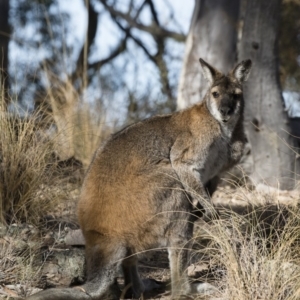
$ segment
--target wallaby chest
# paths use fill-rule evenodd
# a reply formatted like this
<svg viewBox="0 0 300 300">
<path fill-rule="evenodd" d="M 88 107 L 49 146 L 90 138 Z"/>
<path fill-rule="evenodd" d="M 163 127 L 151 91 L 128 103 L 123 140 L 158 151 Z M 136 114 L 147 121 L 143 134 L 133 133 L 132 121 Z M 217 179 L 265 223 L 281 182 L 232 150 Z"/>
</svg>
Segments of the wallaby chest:
<svg viewBox="0 0 300 300">
<path fill-rule="evenodd" d="M 215 139 L 207 148 L 206 155 L 203 159 L 203 167 L 199 169 L 199 174 L 202 182 L 205 184 L 211 179 L 217 175 L 223 170 L 225 166 L 229 164 L 230 158 L 231 149 L 230 144 L 230 138 L 221 135 Z"/>
<path fill-rule="evenodd" d="M 189 122 L 189 126 L 184 134 L 182 134 L 182 138 L 177 139 L 177 142 L 171 152 L 171 160 L 175 161 L 182 165 L 182 167 L 186 166 L 186 170 L 189 170 L 188 173 L 194 173 L 197 178 L 205 185 L 209 180 L 217 175 L 225 169 L 231 164 L 232 148 L 232 136 L 234 128 L 222 126 L 209 112 L 205 104 L 204 103 L 188 110 L 183 113 L 182 118 Z"/>
</svg>

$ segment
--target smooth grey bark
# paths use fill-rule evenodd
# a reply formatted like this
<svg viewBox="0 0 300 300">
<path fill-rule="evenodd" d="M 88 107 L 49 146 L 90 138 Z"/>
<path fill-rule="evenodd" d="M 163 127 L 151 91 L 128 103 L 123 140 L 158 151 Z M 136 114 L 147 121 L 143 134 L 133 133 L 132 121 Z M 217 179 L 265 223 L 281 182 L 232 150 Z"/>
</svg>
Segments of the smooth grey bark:
<svg viewBox="0 0 300 300">
<path fill-rule="evenodd" d="M 184 108 L 199 101 L 203 98 L 204 94 L 207 89 L 207 83 L 200 70 L 199 58 L 202 58 L 213 65 L 221 71 L 228 72 L 234 65 L 236 58 L 237 33 L 239 10 L 239 0 L 195 0 L 195 5 L 189 33 L 187 38 L 186 45 L 185 56 L 179 84 L 177 106 L 178 110 Z"/>
<path fill-rule="evenodd" d="M 245 126 L 252 148 L 252 154 L 254 162 L 254 171 L 251 177 L 254 182 L 263 182 L 284 189 L 288 189 L 294 187 L 295 180 L 296 153 L 291 150 L 292 140 L 289 134 L 288 117 L 284 110 L 281 91 L 279 84 L 278 71 L 278 49 L 277 45 L 280 7 L 280 0 L 252 0 L 247 2 L 242 38 L 239 51 L 239 60 L 250 58 L 254 64 L 248 81 L 244 88 L 245 102 Z"/>
</svg>

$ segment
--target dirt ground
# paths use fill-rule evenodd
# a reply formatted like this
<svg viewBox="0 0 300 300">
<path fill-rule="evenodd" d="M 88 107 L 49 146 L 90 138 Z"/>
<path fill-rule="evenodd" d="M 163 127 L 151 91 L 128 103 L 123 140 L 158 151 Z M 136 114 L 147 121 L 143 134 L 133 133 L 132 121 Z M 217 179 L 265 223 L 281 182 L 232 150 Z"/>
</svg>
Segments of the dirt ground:
<svg viewBox="0 0 300 300">
<path fill-rule="evenodd" d="M 84 267 L 84 243 L 76 221 L 75 208 L 79 190 L 75 187 L 70 193 L 70 199 L 59 206 L 50 214 L 45 216 L 43 228 L 37 228 L 27 224 L 13 224 L 8 227 L 0 226 L 0 299 L 16 299 L 27 296 L 40 290 L 51 287 L 63 287 L 81 284 L 85 280 Z M 279 205 L 297 205 L 300 199 L 298 190 L 290 191 L 280 191 L 260 184 L 254 191 L 243 188 L 233 189 L 229 187 L 222 187 L 215 194 L 212 200 L 216 207 L 229 207 L 240 214 L 249 206 L 262 206 L 268 203 Z M 151 293 L 144 295 L 144 299 L 170 299 L 170 276 L 167 252 L 165 249 L 158 251 L 152 251 L 140 257 L 139 268 L 142 278 L 152 278 L 160 286 Z M 216 279 L 213 274 L 214 267 L 202 257 L 197 256 L 197 247 L 203 247 L 200 241 L 193 251 L 193 260 L 188 270 L 190 278 L 199 282 L 208 282 L 213 284 Z M 196 224 L 195 235 L 199 234 L 198 228 L 211 225 L 199 219 Z M 120 272 L 118 281 L 122 290 L 122 275 Z"/>
</svg>

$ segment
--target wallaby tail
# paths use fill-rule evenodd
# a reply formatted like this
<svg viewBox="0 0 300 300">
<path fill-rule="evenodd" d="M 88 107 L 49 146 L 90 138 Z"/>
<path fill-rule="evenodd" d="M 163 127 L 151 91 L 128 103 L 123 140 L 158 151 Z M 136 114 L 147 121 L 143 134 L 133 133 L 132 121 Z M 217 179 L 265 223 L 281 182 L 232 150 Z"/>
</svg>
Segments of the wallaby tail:
<svg viewBox="0 0 300 300">
<path fill-rule="evenodd" d="M 50 288 L 52 289 L 45 290 L 35 294 L 25 299 L 30 300 L 56 300 L 60 299 L 67 300 L 81 300 L 90 299 L 88 300 L 94 299 L 83 290 L 85 289 L 75 288 L 68 288 L 60 289 Z"/>
</svg>

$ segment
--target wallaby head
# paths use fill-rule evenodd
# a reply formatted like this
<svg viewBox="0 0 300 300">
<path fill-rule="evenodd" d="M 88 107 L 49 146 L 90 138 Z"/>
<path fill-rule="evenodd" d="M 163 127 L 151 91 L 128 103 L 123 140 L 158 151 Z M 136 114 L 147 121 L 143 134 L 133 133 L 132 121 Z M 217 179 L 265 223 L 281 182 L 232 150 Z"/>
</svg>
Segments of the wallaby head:
<svg viewBox="0 0 300 300">
<path fill-rule="evenodd" d="M 251 60 L 245 60 L 238 64 L 228 75 L 224 75 L 219 71 L 200 58 L 200 61 L 205 78 L 209 81 L 210 87 L 205 98 L 208 108 L 213 117 L 222 124 L 228 123 L 235 125 L 237 121 L 243 112 L 243 93 L 242 86 L 243 82 L 247 80 L 252 64 Z"/>
</svg>

